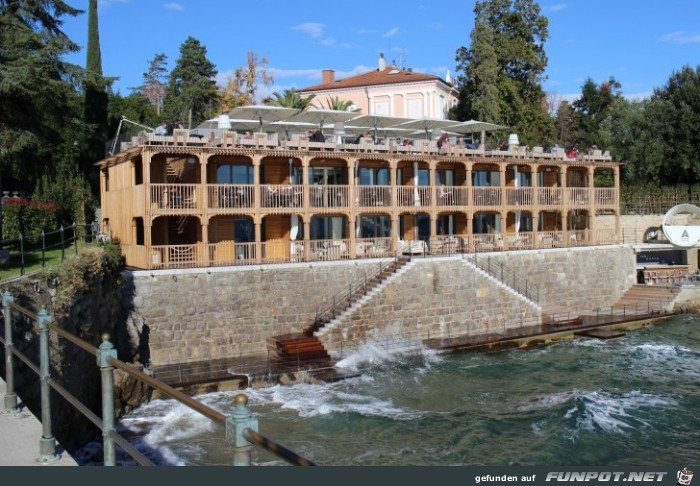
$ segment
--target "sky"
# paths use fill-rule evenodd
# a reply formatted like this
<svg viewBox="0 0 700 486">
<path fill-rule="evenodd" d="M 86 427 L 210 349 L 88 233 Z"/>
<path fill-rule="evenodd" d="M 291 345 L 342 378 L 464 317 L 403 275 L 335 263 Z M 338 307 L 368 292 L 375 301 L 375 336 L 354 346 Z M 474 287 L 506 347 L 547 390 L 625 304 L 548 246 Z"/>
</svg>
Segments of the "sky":
<svg viewBox="0 0 700 486">
<path fill-rule="evenodd" d="M 188 36 L 195 37 L 207 48 L 207 58 L 216 65 L 220 85 L 235 68 L 246 64 L 246 52 L 254 51 L 269 60 L 268 71 L 275 77 L 274 85 L 259 94 L 264 95 L 290 88 L 301 88 L 320 83 L 322 69 L 335 69 L 337 79 L 377 68 L 379 54 L 401 66 L 445 78 L 447 71 L 455 75 L 457 48 L 469 45 L 469 37 L 474 24 L 474 0 L 405 0 L 399 1 L 358 0 L 342 2 L 250 0 L 243 2 L 228 0 L 98 0 L 99 25 L 103 74 L 119 78 L 113 86 L 124 96 L 141 83 L 149 61 L 158 53 L 166 53 L 169 71 L 175 66 L 180 46 Z M 645 0 L 553 0 L 539 2 L 543 15 L 549 19 L 549 38 L 544 45 L 548 60 L 543 90 L 563 99 L 575 99 L 587 77 L 599 84 L 612 76 L 621 83 L 623 95 L 632 98 L 645 97 L 666 84 L 671 74 L 686 65 L 697 67 L 700 63 L 700 0 L 669 0 L 665 2 Z M 88 0 L 67 0 L 68 4 L 86 12 L 76 17 L 65 19 L 64 32 L 83 49 L 67 57 L 67 61 L 84 66 L 86 57 Z"/>
</svg>

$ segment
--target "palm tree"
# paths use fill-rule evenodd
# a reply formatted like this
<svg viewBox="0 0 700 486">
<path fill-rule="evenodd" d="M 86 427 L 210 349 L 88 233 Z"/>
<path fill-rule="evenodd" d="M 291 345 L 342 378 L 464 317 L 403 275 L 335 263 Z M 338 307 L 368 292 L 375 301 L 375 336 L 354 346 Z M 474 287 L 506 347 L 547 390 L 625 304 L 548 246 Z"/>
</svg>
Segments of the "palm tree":
<svg viewBox="0 0 700 486">
<path fill-rule="evenodd" d="M 303 98 L 301 96 L 295 89 L 285 89 L 282 94 L 277 92 L 273 93 L 273 97 L 266 98 L 263 104 L 291 108 L 295 108 L 299 110 L 305 110 L 311 106 L 311 102 L 315 95 L 313 95 Z"/>
<path fill-rule="evenodd" d="M 358 108 L 349 109 L 354 106 L 354 102 L 347 100 L 341 100 L 338 96 L 330 98 L 327 98 L 327 106 L 324 106 L 322 102 L 320 103 L 321 108 L 326 108 L 330 110 L 347 111 L 354 112 L 358 112 L 361 110 Z"/>
</svg>

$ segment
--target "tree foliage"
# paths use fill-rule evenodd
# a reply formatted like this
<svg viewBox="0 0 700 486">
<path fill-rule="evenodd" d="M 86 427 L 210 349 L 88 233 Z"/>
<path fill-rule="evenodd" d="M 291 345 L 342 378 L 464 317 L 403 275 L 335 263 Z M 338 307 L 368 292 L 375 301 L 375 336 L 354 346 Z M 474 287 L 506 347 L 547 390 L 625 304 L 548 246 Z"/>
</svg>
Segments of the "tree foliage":
<svg viewBox="0 0 700 486">
<path fill-rule="evenodd" d="M 326 104 L 320 101 L 320 108 L 331 110 L 344 111 L 358 112 L 361 110 L 358 108 L 351 109 L 354 105 L 353 101 L 347 100 L 343 100 L 336 96 L 334 97 L 326 97 Z"/>
<path fill-rule="evenodd" d="M 246 66 L 236 68 L 233 74 L 229 74 L 226 79 L 226 85 L 221 91 L 221 101 L 220 112 L 227 112 L 238 106 L 244 106 L 257 103 L 258 99 L 258 91 L 260 86 L 269 87 L 274 83 L 274 77 L 268 73 L 268 66 L 269 60 L 265 57 L 259 58 L 258 53 L 249 50 L 246 54 Z"/>
<path fill-rule="evenodd" d="M 103 77 L 98 25 L 97 0 L 90 0 L 88 12 L 88 38 L 86 68 L 84 83 L 84 120 L 87 126 L 88 132 L 82 144 L 84 149 L 81 159 L 81 165 L 95 195 L 99 194 L 99 179 L 97 171 L 93 165 L 96 160 L 102 159 L 105 155 L 105 144 L 107 140 L 108 120 L 108 103 L 107 86 L 111 82 Z"/>
<path fill-rule="evenodd" d="M 553 136 L 553 122 L 547 113 L 545 95 L 541 86 L 547 62 L 543 44 L 548 39 L 548 19 L 540 14 L 540 6 L 532 0 L 481 0 L 474 5 L 475 24 L 471 34 L 471 43 L 469 47 L 462 47 L 457 50 L 457 83 L 460 89 L 458 104 L 451 115 L 460 120 L 476 119 L 511 126 L 519 133 L 524 143 L 542 143 Z"/>
<path fill-rule="evenodd" d="M 167 56 L 163 53 L 158 53 L 149 62 L 148 71 L 143 74 L 143 84 L 139 89 L 140 93 L 156 108 L 156 115 L 160 116 L 162 110 L 164 99 L 166 86 L 167 70 L 166 66 Z"/>
<path fill-rule="evenodd" d="M 209 118 L 213 117 L 218 110 L 219 100 L 218 90 L 214 79 L 217 73 L 215 66 L 206 56 L 206 47 L 193 37 L 188 37 L 180 47 L 180 56 L 177 60 L 176 65 L 170 74 L 167 88 L 164 108 L 167 116 L 186 122 L 188 126 L 195 126 Z"/>
<path fill-rule="evenodd" d="M 295 89 L 286 89 L 281 93 L 277 92 L 273 93 L 273 96 L 264 100 L 265 104 L 270 105 L 305 110 L 312 106 L 311 104 L 315 96 L 314 95 L 303 97 Z"/>
<path fill-rule="evenodd" d="M 67 141 L 68 137 L 83 131 L 81 103 L 78 97 L 76 86 L 82 76 L 79 69 L 62 61 L 62 56 L 70 52 L 75 52 L 79 48 L 61 30 L 64 16 L 76 16 L 80 12 L 59 0 L 31 1 L 0 0 L 0 106 L 0 168 L 3 187 L 30 191 L 42 173 L 54 171 L 63 154 L 71 150 L 73 140 Z"/>
</svg>

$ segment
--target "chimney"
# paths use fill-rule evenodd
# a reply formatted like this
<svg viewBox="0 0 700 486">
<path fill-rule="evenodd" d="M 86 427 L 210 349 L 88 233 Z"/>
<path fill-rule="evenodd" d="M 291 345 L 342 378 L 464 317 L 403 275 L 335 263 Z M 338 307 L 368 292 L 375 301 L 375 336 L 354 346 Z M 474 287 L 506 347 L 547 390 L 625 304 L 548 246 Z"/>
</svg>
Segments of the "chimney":
<svg viewBox="0 0 700 486">
<path fill-rule="evenodd" d="M 334 70 L 328 69 L 324 70 L 322 70 L 322 83 L 325 84 L 329 84 L 334 82 Z"/>
<path fill-rule="evenodd" d="M 386 62 L 384 58 L 384 54 L 382 53 L 379 54 L 378 69 L 380 71 L 384 71 L 386 68 Z"/>
<path fill-rule="evenodd" d="M 413 68 L 407 68 L 407 71 L 410 75 L 413 71 Z"/>
</svg>

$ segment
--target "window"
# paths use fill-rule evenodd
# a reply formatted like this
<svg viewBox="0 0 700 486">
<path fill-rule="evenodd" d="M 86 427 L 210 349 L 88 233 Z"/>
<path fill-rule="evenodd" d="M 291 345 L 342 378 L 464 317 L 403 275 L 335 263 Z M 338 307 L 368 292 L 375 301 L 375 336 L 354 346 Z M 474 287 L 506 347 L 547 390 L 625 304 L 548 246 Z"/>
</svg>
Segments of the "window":
<svg viewBox="0 0 700 486">
<path fill-rule="evenodd" d="M 362 216 L 360 220 L 360 238 L 370 238 L 391 237 L 391 222 L 389 216 L 385 215 L 374 215 L 370 216 Z"/>
<path fill-rule="evenodd" d="M 378 115 L 382 115 L 386 116 L 390 115 L 389 110 L 389 102 L 387 101 L 378 101 L 376 102 L 375 103 L 374 110 L 374 114 Z"/>
<path fill-rule="evenodd" d="M 326 217 L 312 217 L 310 227 L 311 233 L 310 238 L 313 240 L 340 239 L 346 238 L 346 231 L 345 218 L 343 217 L 330 216 Z"/>
<path fill-rule="evenodd" d="M 143 166 L 142 159 L 139 157 L 132 162 L 134 173 L 134 185 L 139 185 L 143 184 Z"/>
<path fill-rule="evenodd" d="M 414 99 L 408 99 L 408 118 L 422 118 L 422 98 L 416 98 Z"/>
<path fill-rule="evenodd" d="M 436 181 L 437 185 L 454 186 L 455 184 L 455 171 L 450 169 L 440 169 L 436 171 Z"/>
<path fill-rule="evenodd" d="M 440 235 L 451 235 L 455 234 L 455 215 L 451 214 L 437 216 L 437 233 Z"/>
<path fill-rule="evenodd" d="M 359 173 L 360 185 L 389 185 L 389 169 L 385 168 L 360 168 Z"/>
<path fill-rule="evenodd" d="M 133 223 L 134 228 L 135 244 L 142 247 L 145 243 L 145 238 L 144 225 L 143 218 L 139 217 L 138 218 L 134 218 Z"/>
<path fill-rule="evenodd" d="M 217 171 L 217 182 L 220 184 L 254 184 L 253 166 L 247 165 L 229 165 L 227 164 L 218 166 Z"/>
<path fill-rule="evenodd" d="M 309 184 L 332 185 L 340 185 L 344 184 L 344 173 L 345 169 L 340 167 L 311 167 L 309 170 Z"/>
<path fill-rule="evenodd" d="M 255 242 L 253 219 L 241 217 L 234 218 L 234 238 L 237 243 L 242 243 Z"/>
</svg>

